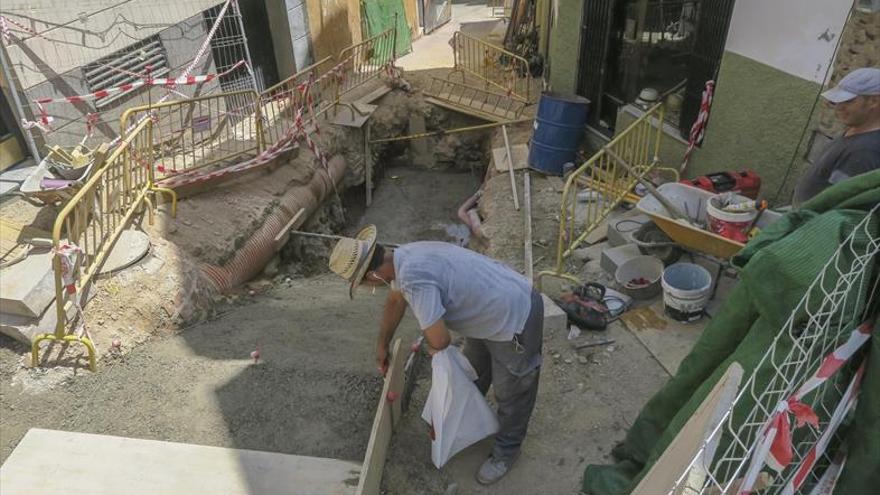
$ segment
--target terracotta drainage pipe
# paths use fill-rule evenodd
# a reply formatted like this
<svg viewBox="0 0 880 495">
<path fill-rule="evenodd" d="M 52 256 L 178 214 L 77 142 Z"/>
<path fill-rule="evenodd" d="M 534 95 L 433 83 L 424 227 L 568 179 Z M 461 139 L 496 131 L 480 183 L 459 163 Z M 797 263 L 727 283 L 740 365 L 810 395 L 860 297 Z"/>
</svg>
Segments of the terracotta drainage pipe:
<svg viewBox="0 0 880 495">
<path fill-rule="evenodd" d="M 231 261 L 221 266 L 202 264 L 201 268 L 216 290 L 220 292 L 233 288 L 251 279 L 260 273 L 282 246 L 274 239 L 300 209 L 306 209 L 302 219 L 308 218 L 333 191 L 334 185 L 324 168 L 319 168 L 313 176 L 308 184 L 292 187 L 280 198 L 278 207 L 266 217 L 263 224 L 241 248 L 237 250 Z M 340 183 L 346 169 L 346 162 L 342 156 L 336 156 L 328 160 L 328 167 L 336 186 Z"/>
<path fill-rule="evenodd" d="M 482 189 L 480 189 L 472 196 L 465 201 L 458 209 L 457 214 L 459 218 L 464 224 L 468 226 L 472 234 L 482 238 L 481 222 L 476 210 L 476 205 L 482 194 Z"/>
</svg>

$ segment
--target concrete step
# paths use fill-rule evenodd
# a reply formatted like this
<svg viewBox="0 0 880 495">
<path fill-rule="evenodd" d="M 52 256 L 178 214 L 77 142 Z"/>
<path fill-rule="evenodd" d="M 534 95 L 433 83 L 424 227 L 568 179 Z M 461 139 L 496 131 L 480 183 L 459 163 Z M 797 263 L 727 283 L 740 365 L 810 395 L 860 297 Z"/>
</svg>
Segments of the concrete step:
<svg viewBox="0 0 880 495">
<path fill-rule="evenodd" d="M 31 318 L 38 318 L 54 299 L 55 293 L 53 262 L 53 255 L 51 251 L 45 249 L 40 251 L 32 250 L 25 259 L 0 270 L 0 312 Z"/>
<path fill-rule="evenodd" d="M 113 495 L 191 495 L 195 494 L 262 495 L 289 493 L 301 495 L 350 495 L 355 493 L 361 467 L 357 462 L 229 448 L 225 448 L 33 428 L 29 430 L 0 469 L 0 483 L 4 495 Z"/>
</svg>

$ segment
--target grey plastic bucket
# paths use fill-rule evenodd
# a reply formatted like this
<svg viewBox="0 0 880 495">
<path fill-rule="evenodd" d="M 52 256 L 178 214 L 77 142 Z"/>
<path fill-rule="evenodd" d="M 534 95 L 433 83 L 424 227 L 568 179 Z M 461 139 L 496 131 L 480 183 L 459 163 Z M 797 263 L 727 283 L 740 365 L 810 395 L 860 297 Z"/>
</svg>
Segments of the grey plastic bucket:
<svg viewBox="0 0 880 495">
<path fill-rule="evenodd" d="M 666 314 L 679 321 L 688 322 L 695 321 L 701 318 L 704 309 L 710 298 L 712 287 L 712 275 L 702 266 L 690 263 L 677 263 L 665 268 L 661 281 L 665 310 Z"/>
</svg>

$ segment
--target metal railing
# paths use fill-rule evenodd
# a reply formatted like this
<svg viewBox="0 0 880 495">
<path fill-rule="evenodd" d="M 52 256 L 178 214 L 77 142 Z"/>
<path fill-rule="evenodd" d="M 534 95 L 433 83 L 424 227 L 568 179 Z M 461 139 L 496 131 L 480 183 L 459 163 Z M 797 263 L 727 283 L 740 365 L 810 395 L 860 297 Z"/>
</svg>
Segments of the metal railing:
<svg viewBox="0 0 880 495">
<path fill-rule="evenodd" d="M 339 87 L 337 98 L 368 81 L 377 77 L 384 71 L 388 70 L 396 59 L 397 25 L 396 16 L 393 27 L 375 36 L 342 50 L 338 57 L 344 72 L 343 80 Z"/>
<path fill-rule="evenodd" d="M 519 119 L 522 115 L 526 106 L 525 102 L 496 93 L 491 92 L 465 84 L 434 77 L 425 93 L 435 98 L 455 105 L 459 105 L 469 110 L 497 120 L 499 118 L 503 120 L 510 120 Z"/>
<path fill-rule="evenodd" d="M 149 196 L 155 193 L 167 193 L 172 199 L 172 215 L 176 214 L 176 197 L 175 192 L 154 186 L 152 135 L 153 123 L 152 119 L 143 119 L 120 143 L 73 198 L 66 204 L 58 215 L 53 227 L 54 267 L 57 321 L 54 334 L 40 334 L 34 340 L 32 346 L 32 358 L 35 366 L 39 361 L 40 343 L 44 341 L 73 342 L 82 344 L 88 349 L 90 369 L 95 370 L 95 348 L 87 333 L 67 335 L 70 310 L 79 307 L 79 299 L 100 270 L 118 238 L 145 204 L 152 216 L 152 202 Z M 67 259 L 71 262 L 67 267 L 63 266 L 61 253 L 73 246 L 77 247 Z M 78 310 L 72 318 L 82 318 Z"/>
<path fill-rule="evenodd" d="M 335 85 L 336 81 L 332 78 L 318 79 L 336 67 L 336 61 L 334 57 L 328 56 L 267 89 L 261 93 L 262 114 L 264 118 L 263 132 L 267 143 L 274 143 L 280 140 L 296 125 L 295 118 L 297 110 L 309 105 L 317 114 L 332 105 L 336 91 Z M 304 95 L 304 89 L 308 85 L 308 93 Z M 311 114 L 307 118 L 314 118 Z"/>
<path fill-rule="evenodd" d="M 346 63 L 337 63 L 328 57 L 259 94 L 251 90 L 230 92 L 176 101 L 161 102 L 127 109 L 120 118 L 121 141 L 91 177 L 63 208 L 56 219 L 53 232 L 57 323 L 54 334 L 40 334 L 34 339 L 31 351 L 34 366 L 39 363 L 40 344 L 45 341 L 83 344 L 88 350 L 90 370 L 96 368 L 96 349 L 86 331 L 67 333 L 68 326 L 77 318 L 82 322 L 79 302 L 101 268 L 119 236 L 145 207 L 152 222 L 153 194 L 160 193 L 170 195 L 172 216 L 176 214 L 176 194 L 173 190 L 157 186 L 157 181 L 175 174 L 226 162 L 242 162 L 265 151 L 267 136 L 273 145 L 287 137 L 297 112 L 303 112 L 304 125 L 329 109 L 341 104 L 341 95 L 377 77 L 384 71 L 392 69 L 395 58 L 396 29 L 392 28 L 382 34 L 343 50 L 339 57 Z M 59 253 L 72 246 L 77 253 L 64 259 L 73 260 L 66 270 Z M 304 99 L 301 88 L 304 83 L 309 87 Z"/>
<path fill-rule="evenodd" d="M 124 136 L 126 129 L 143 120 L 152 120 L 152 144 L 154 174 L 157 180 L 183 172 L 224 162 L 238 161 L 255 156 L 263 149 L 261 106 L 260 97 L 253 89 L 180 100 L 143 105 L 127 109 L 120 118 L 120 129 Z"/>
<path fill-rule="evenodd" d="M 465 74 L 473 75 L 483 80 L 487 87 L 491 85 L 501 89 L 509 97 L 518 99 L 527 103 L 532 103 L 531 87 L 533 80 L 530 74 L 528 60 L 500 47 L 457 31 L 453 34 L 452 42 L 454 54 L 454 72 L 461 72 L 464 79 Z"/>
<path fill-rule="evenodd" d="M 628 196 L 639 180 L 657 168 L 665 109 L 662 103 L 652 108 L 615 137 L 587 161 L 568 176 L 563 189 L 560 207 L 556 262 L 554 270 L 537 273 L 536 285 L 540 287 L 543 276 L 551 276 L 579 283 L 578 279 L 566 272 L 565 261 L 571 254 L 604 219 Z M 614 157 L 615 155 L 628 163 L 639 176 L 629 175 Z M 578 191 L 587 191 L 586 201 L 579 201 Z"/>
</svg>

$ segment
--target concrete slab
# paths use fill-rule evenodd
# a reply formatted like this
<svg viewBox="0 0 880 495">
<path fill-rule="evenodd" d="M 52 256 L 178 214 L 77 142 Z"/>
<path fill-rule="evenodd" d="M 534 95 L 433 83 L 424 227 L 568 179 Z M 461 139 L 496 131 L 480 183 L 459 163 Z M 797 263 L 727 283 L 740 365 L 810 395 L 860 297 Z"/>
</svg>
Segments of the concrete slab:
<svg viewBox="0 0 880 495">
<path fill-rule="evenodd" d="M 333 118 L 331 122 L 335 125 L 340 125 L 350 127 L 359 128 L 363 126 L 378 106 L 373 104 L 357 102 L 350 104 L 354 107 L 354 111 L 350 108 L 343 106 L 338 107 L 337 113 Z"/>
<path fill-rule="evenodd" d="M 560 307 L 547 296 L 542 293 L 542 297 L 544 305 L 544 330 L 545 334 L 550 331 L 567 331 L 567 315 Z"/>
<path fill-rule="evenodd" d="M 629 259 L 643 255 L 635 244 L 627 244 L 622 246 L 607 248 L 602 251 L 600 265 L 609 275 L 613 277 L 618 267 Z"/>
<path fill-rule="evenodd" d="M 233 495 L 264 495 L 286 493 L 302 495 L 349 495 L 355 492 L 361 466 L 350 461 L 129 438 L 48 430 L 33 428 L 27 433 L 0 469 L 0 482 L 4 495 L 55 495 L 61 493 L 68 495 L 154 495 L 188 495 L 202 493 Z"/>
<path fill-rule="evenodd" d="M 37 165 L 32 158 L 28 159 L 12 168 L 5 171 L 0 175 L 0 196 L 17 191 L 28 176 L 36 170 Z"/>
<path fill-rule="evenodd" d="M 99 273 L 104 274 L 111 273 L 125 268 L 133 264 L 141 259 L 149 252 L 150 246 L 149 236 L 140 231 L 130 229 L 122 232 L 104 263 Z"/>
<path fill-rule="evenodd" d="M 55 306 L 50 303 L 50 306 L 45 310 L 40 318 L 30 318 L 22 316 L 9 314 L 0 312 L 0 332 L 14 339 L 27 345 L 31 345 L 36 336 L 43 333 L 52 333 L 56 330 L 57 314 Z"/>
<path fill-rule="evenodd" d="M 630 331 L 650 352 L 670 375 L 675 375 L 681 362 L 691 350 L 694 344 L 701 334 L 707 323 L 705 318 L 693 323 L 687 324 L 679 322 L 665 316 L 662 299 L 659 299 L 648 306 L 633 309 L 621 315 L 620 319 Z"/>
<path fill-rule="evenodd" d="M 511 154 L 513 158 L 513 166 L 514 170 L 518 170 L 528 168 L 528 156 L 529 150 L 527 144 L 511 145 Z M 492 162 L 496 170 L 503 172 L 507 172 L 508 168 L 506 147 L 492 148 Z"/>
<path fill-rule="evenodd" d="M 37 251 L 33 249 L 24 260 L 0 270 L 0 312 L 32 318 L 38 318 L 55 297 L 54 276 L 52 263 L 53 255 L 51 251 L 45 250 Z"/>
<path fill-rule="evenodd" d="M 623 216 L 609 221 L 606 227 L 606 233 L 609 243 L 614 247 L 632 243 L 634 242 L 632 236 L 642 225 L 650 222 L 650 218 L 645 215 L 640 214 L 637 210 L 631 210 L 632 213 Z"/>
</svg>

